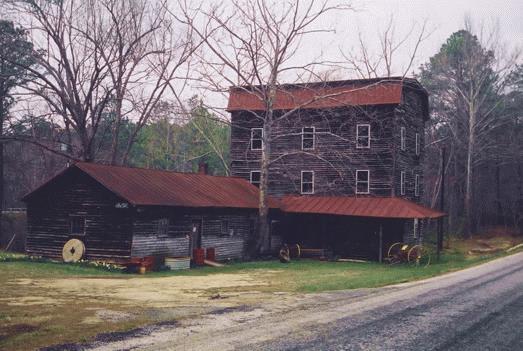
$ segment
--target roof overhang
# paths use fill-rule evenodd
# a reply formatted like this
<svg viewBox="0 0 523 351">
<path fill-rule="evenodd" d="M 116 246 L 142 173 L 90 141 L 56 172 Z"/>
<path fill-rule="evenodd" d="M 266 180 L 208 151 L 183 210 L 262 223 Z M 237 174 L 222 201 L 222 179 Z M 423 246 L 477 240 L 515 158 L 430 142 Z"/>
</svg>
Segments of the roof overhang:
<svg viewBox="0 0 523 351">
<path fill-rule="evenodd" d="M 315 196 L 286 196 L 281 199 L 281 210 L 286 213 L 335 215 L 361 217 L 399 219 L 420 219 L 439 218 L 445 216 L 445 213 L 434 210 L 405 199 L 393 197 L 361 197 L 343 196 L 337 197 Z"/>
</svg>

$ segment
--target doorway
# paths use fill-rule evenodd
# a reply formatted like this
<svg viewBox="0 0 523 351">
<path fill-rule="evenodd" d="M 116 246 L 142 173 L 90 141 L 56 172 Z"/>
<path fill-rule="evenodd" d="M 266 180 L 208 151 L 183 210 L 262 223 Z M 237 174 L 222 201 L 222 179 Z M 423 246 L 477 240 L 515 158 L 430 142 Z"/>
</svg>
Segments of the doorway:
<svg viewBox="0 0 523 351">
<path fill-rule="evenodd" d="M 194 219 L 196 220 L 192 220 L 191 231 L 189 245 L 189 255 L 192 259 L 193 257 L 193 249 L 197 248 L 201 248 L 201 241 L 202 223 L 202 219 Z"/>
</svg>

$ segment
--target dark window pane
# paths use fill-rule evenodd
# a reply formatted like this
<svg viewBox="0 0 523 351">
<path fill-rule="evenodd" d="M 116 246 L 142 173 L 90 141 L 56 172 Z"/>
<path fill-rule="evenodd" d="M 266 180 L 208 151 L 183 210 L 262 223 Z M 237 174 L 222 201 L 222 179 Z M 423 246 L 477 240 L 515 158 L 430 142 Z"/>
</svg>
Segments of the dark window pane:
<svg viewBox="0 0 523 351">
<path fill-rule="evenodd" d="M 260 139 L 253 139 L 251 148 L 254 150 L 261 150 L 262 148 L 262 140 Z"/>
<path fill-rule="evenodd" d="M 167 218 L 163 218 L 158 220 L 157 234 L 160 236 L 165 236 L 168 234 L 169 224 L 169 219 Z"/>
<path fill-rule="evenodd" d="M 362 125 L 358 126 L 358 134 L 361 136 L 367 136 L 369 133 L 369 126 L 367 125 Z"/>
<path fill-rule="evenodd" d="M 360 193 L 367 193 L 369 189 L 368 188 L 368 182 L 358 182 L 357 185 L 357 192 Z"/>
<path fill-rule="evenodd" d="M 251 130 L 251 149 L 254 150 L 261 150 L 263 147 L 263 138 L 262 140 L 263 134 L 263 129 L 259 128 L 254 128 L 252 129 Z"/>
<path fill-rule="evenodd" d="M 357 181 L 368 181 L 368 174 L 369 176 L 368 172 L 364 172 L 361 171 L 357 172 Z"/>
<path fill-rule="evenodd" d="M 71 234 L 75 234 L 84 235 L 85 233 L 85 217 L 79 216 L 75 216 L 71 217 Z"/>
<path fill-rule="evenodd" d="M 302 193 L 312 193 L 313 189 L 313 187 L 312 183 L 302 183 Z"/>
<path fill-rule="evenodd" d="M 305 182 L 312 183 L 313 179 L 313 175 L 312 172 L 303 172 L 302 175 L 302 182 L 307 183 Z"/>
<path fill-rule="evenodd" d="M 305 139 L 304 137 L 303 142 L 303 149 L 313 149 L 314 147 L 314 140 L 312 139 Z"/>
<path fill-rule="evenodd" d="M 259 171 L 253 171 L 252 173 L 251 171 L 250 180 L 251 184 L 258 186 L 259 186 L 260 182 L 261 174 Z"/>
<path fill-rule="evenodd" d="M 304 127 L 302 130 L 302 149 L 313 149 L 314 147 L 314 136 L 315 138 L 314 132 L 314 128 L 312 127 Z"/>
<path fill-rule="evenodd" d="M 357 128 L 357 147 L 369 147 L 370 145 L 370 126 L 366 125 L 358 125 Z"/>
<path fill-rule="evenodd" d="M 262 137 L 262 129 L 257 128 L 253 128 L 255 129 L 252 129 L 252 138 L 255 139 L 261 139 Z"/>
</svg>

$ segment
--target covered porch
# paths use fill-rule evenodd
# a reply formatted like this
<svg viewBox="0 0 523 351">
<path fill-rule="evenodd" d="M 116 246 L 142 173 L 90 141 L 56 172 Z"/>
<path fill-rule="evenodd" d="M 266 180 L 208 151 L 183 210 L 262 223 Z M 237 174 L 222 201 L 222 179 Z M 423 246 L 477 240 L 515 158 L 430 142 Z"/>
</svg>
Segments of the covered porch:
<svg viewBox="0 0 523 351">
<path fill-rule="evenodd" d="M 278 231 L 282 237 L 283 242 L 289 244 L 299 244 L 301 247 L 323 249 L 336 257 L 363 259 L 379 261 L 386 257 L 388 248 L 395 242 L 421 243 L 423 236 L 423 220 L 441 217 L 445 214 L 404 199 L 396 198 L 366 198 L 344 197 L 295 197 L 282 198 L 282 210 L 284 214 L 278 226 Z"/>
</svg>

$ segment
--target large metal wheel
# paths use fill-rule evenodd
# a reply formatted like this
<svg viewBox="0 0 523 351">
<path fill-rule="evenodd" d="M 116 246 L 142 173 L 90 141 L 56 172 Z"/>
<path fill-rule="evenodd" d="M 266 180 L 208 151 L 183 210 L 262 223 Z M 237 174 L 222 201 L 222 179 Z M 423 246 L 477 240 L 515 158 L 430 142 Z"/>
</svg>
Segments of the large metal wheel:
<svg viewBox="0 0 523 351">
<path fill-rule="evenodd" d="M 390 264 L 402 263 L 401 262 L 402 252 L 402 248 L 405 244 L 401 242 L 397 242 L 397 243 L 392 244 L 389 248 L 387 255 L 387 259 Z"/>
<path fill-rule="evenodd" d="M 425 267 L 429 265 L 431 261 L 431 257 L 430 250 L 428 250 L 425 246 L 419 245 L 415 245 L 409 250 L 408 255 L 408 263 L 411 264 L 422 267 Z"/>
</svg>

